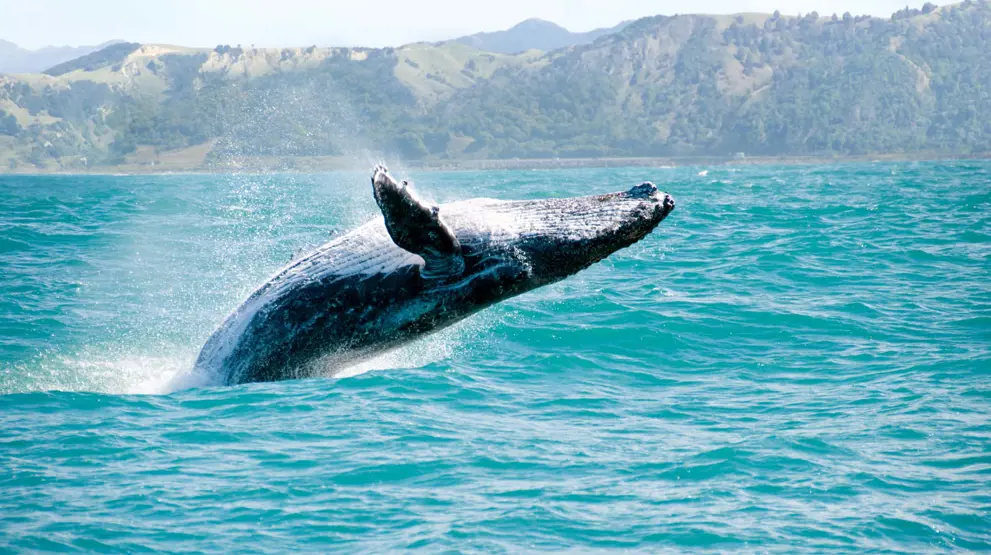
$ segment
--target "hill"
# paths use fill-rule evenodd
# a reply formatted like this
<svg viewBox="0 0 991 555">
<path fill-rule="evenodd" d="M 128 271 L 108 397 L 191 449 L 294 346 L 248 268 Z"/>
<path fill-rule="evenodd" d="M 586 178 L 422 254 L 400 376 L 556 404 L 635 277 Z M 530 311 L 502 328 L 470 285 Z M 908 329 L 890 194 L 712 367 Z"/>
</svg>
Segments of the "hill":
<svg viewBox="0 0 991 555">
<path fill-rule="evenodd" d="M 755 14 L 647 18 L 595 43 L 555 54 L 537 71 L 501 71 L 483 86 L 468 90 L 441 110 L 438 119 L 457 133 L 477 138 L 489 156 L 663 156 L 746 153 L 771 155 L 852 154 L 931 151 L 961 153 L 991 150 L 991 55 L 991 6 L 986 1 L 939 8 L 929 4 L 922 10 L 902 10 L 888 19 L 810 14 L 800 18 Z"/>
<path fill-rule="evenodd" d="M 185 167 L 202 167 L 259 156 L 275 167 L 292 167 L 302 156 L 368 156 L 364 153 L 389 153 L 411 160 L 442 160 L 571 157 L 772 155 L 965 154 L 991 151 L 991 4 L 968 2 L 941 8 L 905 9 L 887 18 L 809 14 L 799 18 L 768 14 L 658 16 L 639 20 L 592 43 L 546 52 L 532 50 L 513 55 L 486 52 L 455 42 L 376 49 L 318 48 L 244 49 L 222 45 L 210 50 L 161 45 L 120 45 L 40 75 L 0 77 L 0 169 L 72 169 L 125 162 L 153 164 L 168 159 Z"/>
<path fill-rule="evenodd" d="M 99 45 L 74 47 L 64 46 L 59 47 L 49 46 L 35 50 L 28 50 L 8 41 L 0 40 L 0 74 L 27 73 L 38 73 L 58 64 L 98 51 L 119 41 L 110 41 Z"/>
<path fill-rule="evenodd" d="M 574 33 L 554 23 L 538 19 L 528 19 L 505 31 L 479 33 L 454 39 L 455 42 L 467 45 L 479 50 L 499 53 L 514 54 L 532 50 L 539 50 L 547 52 L 567 47 L 589 44 L 599 38 L 619 31 L 629 23 L 625 22 L 611 28 L 603 28 L 581 33 Z"/>
</svg>

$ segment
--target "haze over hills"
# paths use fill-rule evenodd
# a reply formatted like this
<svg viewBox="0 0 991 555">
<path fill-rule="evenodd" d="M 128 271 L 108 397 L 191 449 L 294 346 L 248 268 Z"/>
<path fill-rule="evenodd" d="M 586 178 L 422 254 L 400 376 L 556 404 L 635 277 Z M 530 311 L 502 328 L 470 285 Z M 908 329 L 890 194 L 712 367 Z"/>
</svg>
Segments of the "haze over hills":
<svg viewBox="0 0 991 555">
<path fill-rule="evenodd" d="M 137 163 L 191 169 L 261 157 L 276 167 L 291 167 L 303 156 L 374 156 L 385 153 L 411 160 L 435 160 L 623 156 L 760 155 L 969 154 L 991 150 L 991 4 L 967 2 L 941 8 L 931 5 L 881 18 L 810 14 L 800 18 L 766 14 L 660 16 L 641 19 L 591 43 L 545 52 L 531 50 L 518 54 L 487 53 L 456 41 L 381 49 L 330 48 L 244 49 L 223 45 L 209 50 L 161 45 L 120 44 L 52 69 L 46 75 L 0 76 L 0 168 L 21 171 L 86 168 L 102 164 Z"/>
<path fill-rule="evenodd" d="M 504 31 L 479 33 L 454 39 L 454 41 L 471 46 L 479 50 L 499 53 L 514 54 L 533 49 L 547 52 L 567 47 L 593 43 L 597 38 L 618 32 L 630 22 L 624 22 L 610 28 L 601 28 L 586 32 L 574 33 L 554 23 L 539 19 L 528 19 Z"/>
<path fill-rule="evenodd" d="M 19 73 L 36 73 L 41 72 L 53 66 L 105 48 L 120 41 L 114 40 L 105 42 L 99 45 L 74 47 L 66 46 L 49 46 L 35 50 L 24 49 L 11 42 L 0 39 L 0 74 Z"/>
</svg>

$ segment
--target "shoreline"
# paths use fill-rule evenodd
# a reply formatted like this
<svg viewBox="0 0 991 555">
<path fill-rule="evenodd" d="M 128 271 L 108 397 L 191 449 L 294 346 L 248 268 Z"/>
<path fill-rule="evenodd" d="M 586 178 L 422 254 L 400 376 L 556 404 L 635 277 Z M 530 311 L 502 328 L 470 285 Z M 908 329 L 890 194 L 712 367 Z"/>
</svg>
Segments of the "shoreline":
<svg viewBox="0 0 991 555">
<path fill-rule="evenodd" d="M 991 160 L 991 152 L 967 154 L 945 154 L 939 153 L 809 156 L 765 156 L 743 157 L 716 156 L 575 158 L 495 159 L 440 160 L 408 161 L 397 165 L 409 170 L 446 172 L 500 170 L 539 170 L 595 168 L 646 167 L 665 167 L 669 168 L 709 166 L 788 165 L 832 165 L 854 163 L 892 163 L 903 162 L 980 161 Z M 112 175 L 118 176 L 161 175 L 206 175 L 248 173 L 255 174 L 300 173 L 316 173 L 342 171 L 364 171 L 369 164 L 345 157 L 311 157 L 281 158 L 259 157 L 242 159 L 230 164 L 205 165 L 194 166 L 179 164 L 122 164 L 111 166 L 47 169 L 36 168 L 0 171 L 0 175 Z"/>
</svg>

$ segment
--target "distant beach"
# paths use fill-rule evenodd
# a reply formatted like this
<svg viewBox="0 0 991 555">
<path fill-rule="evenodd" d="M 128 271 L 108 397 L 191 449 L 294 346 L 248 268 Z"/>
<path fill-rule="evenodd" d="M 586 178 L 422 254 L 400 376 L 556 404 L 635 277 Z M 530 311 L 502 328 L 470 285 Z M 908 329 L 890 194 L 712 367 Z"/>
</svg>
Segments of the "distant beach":
<svg viewBox="0 0 991 555">
<path fill-rule="evenodd" d="M 675 167 L 741 165 L 824 165 L 846 163 L 937 161 L 948 160 L 980 160 L 991 159 L 991 152 L 963 154 L 929 153 L 898 153 L 857 155 L 745 156 L 617 157 L 595 158 L 543 158 L 434 160 L 400 161 L 404 168 L 432 171 L 462 171 L 640 167 Z M 193 163 L 187 158 L 180 156 L 111 165 L 88 166 L 84 165 L 55 168 L 18 168 L 0 171 L 0 175 L 63 174 L 103 174 L 146 175 L 196 173 L 315 173 L 333 171 L 361 171 L 382 160 L 390 161 L 389 155 L 371 155 L 365 156 L 287 157 L 247 157 L 232 159 L 219 163 Z"/>
</svg>

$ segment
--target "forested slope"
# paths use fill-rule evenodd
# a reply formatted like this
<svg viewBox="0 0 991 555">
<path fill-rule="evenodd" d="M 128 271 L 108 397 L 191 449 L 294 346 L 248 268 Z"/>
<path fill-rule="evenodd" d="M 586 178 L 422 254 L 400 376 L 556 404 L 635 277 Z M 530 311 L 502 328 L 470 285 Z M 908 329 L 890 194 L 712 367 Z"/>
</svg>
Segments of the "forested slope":
<svg viewBox="0 0 991 555">
<path fill-rule="evenodd" d="M 392 49 L 303 48 L 245 49 L 223 45 L 210 50 L 157 45 L 119 44 L 37 75 L 0 76 L 0 168 L 69 168 L 118 163 L 141 152 L 165 153 L 193 148 L 202 153 L 200 165 L 235 157 L 280 157 L 350 155 L 368 151 L 432 160 L 476 158 L 731 155 L 812 155 L 894 153 L 966 154 L 991 151 L 991 4 L 969 3 L 902 11 L 886 19 L 814 13 L 800 17 L 760 14 L 721 16 L 678 15 L 644 18 L 590 44 L 548 52 L 530 51 L 512 55 L 484 52 L 459 43 L 418 44 Z"/>
</svg>

